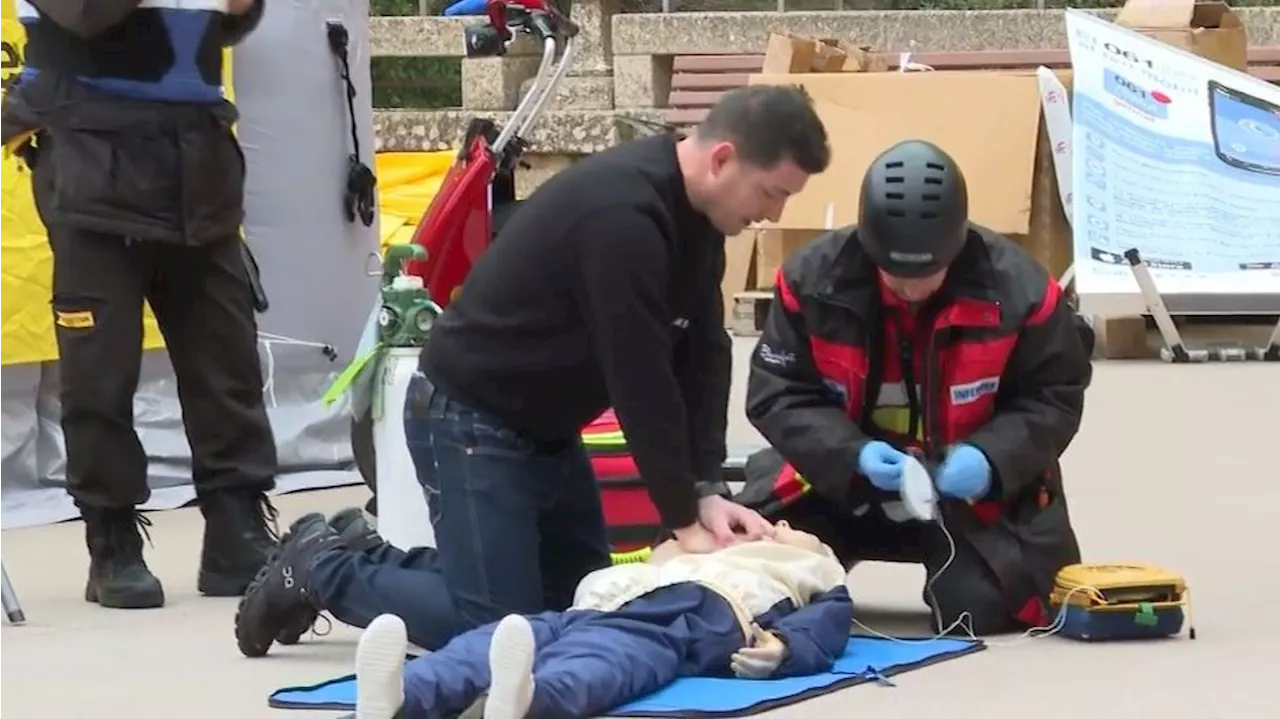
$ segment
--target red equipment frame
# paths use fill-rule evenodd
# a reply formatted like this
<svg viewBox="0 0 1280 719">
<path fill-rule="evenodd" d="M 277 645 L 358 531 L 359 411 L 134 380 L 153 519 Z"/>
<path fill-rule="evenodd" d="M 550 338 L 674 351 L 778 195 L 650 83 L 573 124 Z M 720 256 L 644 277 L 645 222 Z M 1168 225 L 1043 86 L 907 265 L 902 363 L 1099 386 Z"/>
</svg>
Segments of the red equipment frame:
<svg viewBox="0 0 1280 719">
<path fill-rule="evenodd" d="M 458 156 L 421 219 L 411 241 L 426 249 L 426 259 L 406 263 L 406 273 L 422 277 L 432 299 L 443 308 L 452 302 L 477 259 L 488 248 L 493 236 L 494 178 L 513 173 L 526 144 L 520 137 L 531 127 L 566 72 L 572 56 L 572 40 L 579 28 L 544 0 L 489 0 L 486 6 L 486 23 L 468 32 L 467 45 L 469 56 L 502 54 L 518 32 L 532 35 L 542 43 L 542 59 L 534 84 L 499 133 L 493 120 L 472 120 Z M 501 200 L 514 201 L 513 190 Z M 473 53 L 485 41 L 493 44 Z"/>
</svg>

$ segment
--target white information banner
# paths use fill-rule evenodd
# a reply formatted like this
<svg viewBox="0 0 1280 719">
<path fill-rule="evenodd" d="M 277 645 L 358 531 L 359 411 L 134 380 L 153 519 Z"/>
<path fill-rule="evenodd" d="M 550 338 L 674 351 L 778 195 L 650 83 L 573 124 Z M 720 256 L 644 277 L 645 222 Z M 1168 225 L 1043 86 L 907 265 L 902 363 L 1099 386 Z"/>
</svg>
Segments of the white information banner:
<svg viewBox="0 0 1280 719">
<path fill-rule="evenodd" d="M 1149 267 L 1161 294 L 1230 295 L 1280 294 L 1280 87 L 1200 58 L 1086 13 L 1068 10 L 1066 19 L 1073 70 L 1073 213 L 1075 280 L 1078 294 L 1136 295 L 1139 290 L 1123 253 L 1136 248 Z"/>
</svg>

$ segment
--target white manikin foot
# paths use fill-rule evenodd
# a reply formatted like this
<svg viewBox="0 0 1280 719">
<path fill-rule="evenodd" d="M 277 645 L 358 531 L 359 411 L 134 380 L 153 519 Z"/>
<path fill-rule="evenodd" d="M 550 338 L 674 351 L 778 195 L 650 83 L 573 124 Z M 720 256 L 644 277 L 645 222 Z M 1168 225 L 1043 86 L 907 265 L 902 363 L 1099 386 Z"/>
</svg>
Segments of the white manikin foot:
<svg viewBox="0 0 1280 719">
<path fill-rule="evenodd" d="M 357 683 L 357 691 L 355 719 L 393 719 L 404 702 L 403 673 L 408 642 L 405 624 L 397 615 L 384 614 L 375 618 L 362 633 L 356 652 L 355 668 Z"/>
<path fill-rule="evenodd" d="M 533 700 L 534 684 L 532 673 L 536 649 L 535 637 L 531 626 L 525 617 L 518 615 L 508 615 L 498 624 L 492 636 L 489 657 L 491 680 L 484 711 L 484 719 L 525 719 Z"/>
</svg>

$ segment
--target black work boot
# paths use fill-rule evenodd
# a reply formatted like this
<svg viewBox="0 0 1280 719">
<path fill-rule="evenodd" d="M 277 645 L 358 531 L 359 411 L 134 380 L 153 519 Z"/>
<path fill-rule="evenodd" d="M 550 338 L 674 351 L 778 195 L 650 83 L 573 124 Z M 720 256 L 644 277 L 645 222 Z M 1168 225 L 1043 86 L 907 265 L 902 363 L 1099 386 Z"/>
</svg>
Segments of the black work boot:
<svg viewBox="0 0 1280 719">
<path fill-rule="evenodd" d="M 342 548 L 342 539 L 329 525 L 322 514 L 310 513 L 295 521 L 283 538 L 276 554 L 254 577 L 238 607 L 235 619 L 235 633 L 239 649 L 247 657 L 263 657 L 280 634 L 289 634 L 304 623 L 308 629 L 316 614 L 316 608 L 308 602 L 307 583 L 311 564 L 317 556 L 324 552 Z"/>
<path fill-rule="evenodd" d="M 205 519 L 205 527 L 198 579 L 198 589 L 203 595 L 223 597 L 242 595 L 259 570 L 266 564 L 277 545 L 275 528 L 276 511 L 265 494 L 258 491 L 229 490 L 210 493 L 199 498 L 200 509 Z"/>
<path fill-rule="evenodd" d="M 345 548 L 351 551 L 364 552 L 381 545 L 384 541 L 368 521 L 363 511 L 358 507 L 352 507 L 335 513 L 328 520 L 328 524 L 340 537 Z M 289 620 L 275 640 L 282 645 L 296 645 L 313 626 L 319 617 L 319 611 L 306 604 L 305 611 L 300 608 L 298 614 Z M 290 527 L 291 533 L 301 520 L 300 520 Z"/>
<path fill-rule="evenodd" d="M 356 552 L 365 552 L 382 545 L 385 541 L 377 532 L 369 521 L 364 511 L 357 507 L 351 507 L 340 511 L 331 516 L 328 521 L 330 526 L 342 537 L 344 545 L 349 549 Z"/>
<path fill-rule="evenodd" d="M 85 601 L 97 603 L 104 607 L 134 609 L 162 607 L 164 603 L 164 592 L 160 581 L 148 568 L 143 557 L 143 537 L 150 539 L 146 528 L 150 526 L 150 521 L 132 508 L 114 509 L 82 508 L 86 532 L 86 542 L 90 555 L 89 575 L 85 590 Z"/>
</svg>

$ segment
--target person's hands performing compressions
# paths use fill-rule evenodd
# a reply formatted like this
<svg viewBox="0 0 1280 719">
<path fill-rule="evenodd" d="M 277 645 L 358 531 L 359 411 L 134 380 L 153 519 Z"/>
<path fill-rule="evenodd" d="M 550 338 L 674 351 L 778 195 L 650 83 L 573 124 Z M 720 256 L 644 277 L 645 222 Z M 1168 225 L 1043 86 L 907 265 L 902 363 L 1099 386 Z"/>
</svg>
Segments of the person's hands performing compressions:
<svg viewBox="0 0 1280 719">
<path fill-rule="evenodd" d="M 900 490 L 904 465 L 908 455 L 882 440 L 874 440 L 867 443 L 858 454 L 857 469 L 863 475 L 878 489 L 895 492 Z"/>
<path fill-rule="evenodd" d="M 676 541 L 685 553 L 708 553 L 740 541 L 750 541 L 773 535 L 773 525 L 754 511 L 718 495 L 713 495 L 699 499 L 699 522 L 673 531 Z"/>
</svg>

